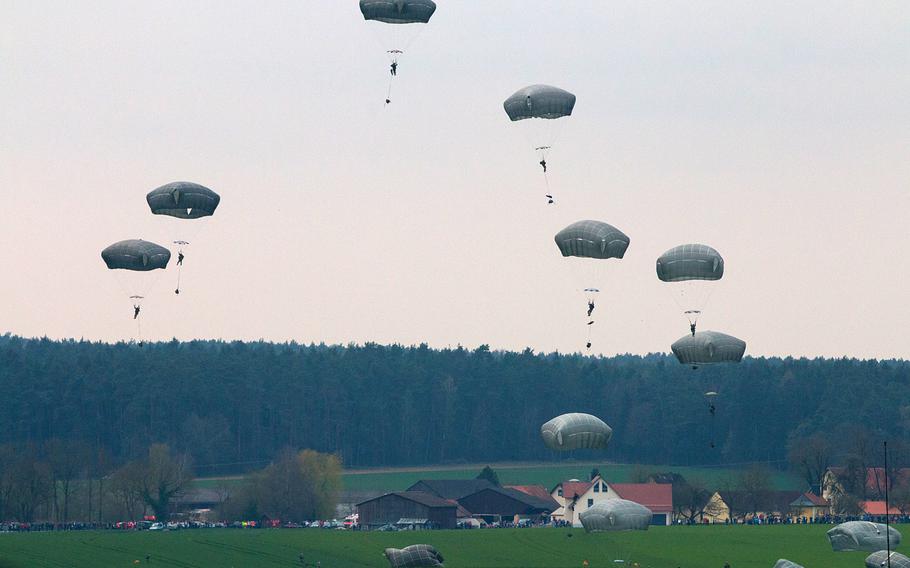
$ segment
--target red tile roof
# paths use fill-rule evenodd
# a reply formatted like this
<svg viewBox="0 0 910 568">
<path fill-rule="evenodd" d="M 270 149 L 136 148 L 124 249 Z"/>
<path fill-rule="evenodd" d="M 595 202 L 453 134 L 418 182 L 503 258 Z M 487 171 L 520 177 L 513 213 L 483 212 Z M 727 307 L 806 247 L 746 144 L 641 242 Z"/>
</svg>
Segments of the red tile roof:
<svg viewBox="0 0 910 568">
<path fill-rule="evenodd" d="M 827 500 L 811 492 L 807 492 L 802 494 L 803 497 L 809 501 L 815 506 L 822 507 L 826 507 L 830 505 Z"/>
<path fill-rule="evenodd" d="M 881 516 L 885 515 L 885 501 L 867 501 L 859 503 L 862 509 L 867 515 Z M 900 510 L 892 505 L 890 509 L 890 515 L 901 515 Z"/>
<path fill-rule="evenodd" d="M 627 484 L 608 484 L 621 498 L 635 502 L 645 506 L 655 513 L 673 513 L 672 485 L 668 484 L 646 483 L 631 483 Z"/>
<path fill-rule="evenodd" d="M 567 481 L 562 483 L 563 497 L 568 500 L 574 499 L 575 497 L 579 497 L 587 492 L 591 488 L 592 484 L 591 482 L 583 482 Z"/>
</svg>

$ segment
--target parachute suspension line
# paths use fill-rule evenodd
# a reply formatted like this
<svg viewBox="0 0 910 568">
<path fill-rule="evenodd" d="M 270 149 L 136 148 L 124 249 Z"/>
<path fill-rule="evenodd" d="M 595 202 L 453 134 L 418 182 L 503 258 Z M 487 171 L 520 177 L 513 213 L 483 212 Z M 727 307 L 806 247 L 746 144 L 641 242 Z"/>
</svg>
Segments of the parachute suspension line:
<svg viewBox="0 0 910 568">
<path fill-rule="evenodd" d="M 385 97 L 385 104 L 386 106 L 390 104 L 391 102 L 391 95 L 394 77 L 395 76 L 390 76 L 388 86 L 386 99 Z"/>
<path fill-rule="evenodd" d="M 178 265 L 177 282 L 176 288 L 175 290 L 175 294 L 179 295 L 180 293 L 180 288 L 182 269 L 182 265 Z"/>
</svg>

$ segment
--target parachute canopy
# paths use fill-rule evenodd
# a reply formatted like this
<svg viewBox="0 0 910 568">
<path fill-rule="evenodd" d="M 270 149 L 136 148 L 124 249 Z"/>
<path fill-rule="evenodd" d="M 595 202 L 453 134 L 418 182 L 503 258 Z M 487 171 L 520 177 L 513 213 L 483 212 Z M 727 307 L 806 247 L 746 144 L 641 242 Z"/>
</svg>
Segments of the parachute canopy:
<svg viewBox="0 0 910 568">
<path fill-rule="evenodd" d="M 724 261 L 720 254 L 712 247 L 700 244 L 685 244 L 673 248 L 665 252 L 657 259 L 656 266 L 658 278 L 665 282 L 677 282 L 691 280 L 718 280 L 722 278 L 724 270 Z"/>
<path fill-rule="evenodd" d="M 869 555 L 865 560 L 865 568 L 887 568 L 889 564 L 889 556 L 887 550 L 880 550 Z M 897 552 L 890 552 L 890 568 L 910 568 L 910 558 Z"/>
<path fill-rule="evenodd" d="M 153 214 L 170 216 L 185 219 L 194 219 L 213 215 L 220 202 L 220 196 L 213 191 L 201 185 L 190 182 L 173 182 L 148 192 L 146 199 Z"/>
<path fill-rule="evenodd" d="M 576 100 L 576 96 L 568 91 L 551 86 L 538 84 L 526 87 L 518 91 L 506 99 L 503 104 L 506 113 L 512 121 L 516 121 L 531 118 L 554 119 L 572 115 Z"/>
<path fill-rule="evenodd" d="M 389 548 L 385 549 L 384 554 L 393 568 L 409 568 L 432 567 L 443 566 L 443 557 L 433 546 L 425 544 L 416 544 L 401 549 Z"/>
<path fill-rule="evenodd" d="M 890 541 L 892 548 L 898 546 L 901 541 L 901 534 L 894 527 L 888 527 L 884 524 L 865 521 L 849 521 L 835 526 L 826 532 L 834 552 L 850 551 L 878 551 L 886 547 L 887 539 L 886 530 L 890 531 Z"/>
<path fill-rule="evenodd" d="M 597 259 L 622 258 L 630 243 L 630 238 L 618 229 L 604 222 L 592 220 L 583 220 L 574 223 L 559 231 L 555 237 L 555 241 L 564 257 L 572 256 Z"/>
<path fill-rule="evenodd" d="M 746 349 L 746 343 L 738 338 L 720 332 L 705 331 L 687 335 L 672 344 L 671 349 L 681 364 L 700 365 L 717 363 L 740 362 Z"/>
<path fill-rule="evenodd" d="M 612 436 L 612 429 L 604 422 L 595 416 L 582 413 L 569 413 L 555 417 L 541 426 L 541 435 L 547 447 L 557 451 L 566 451 L 580 449 L 600 449 L 606 447 Z"/>
<path fill-rule="evenodd" d="M 359 0 L 360 8 L 365 20 L 371 20 L 393 24 L 428 23 L 437 7 L 433 0 Z"/>
<path fill-rule="evenodd" d="M 121 269 L 135 271 L 148 271 L 166 268 L 171 256 L 170 250 L 151 242 L 140 240 L 125 240 L 113 244 L 104 249 L 101 254 L 102 258 L 109 269 Z"/>
<path fill-rule="evenodd" d="M 652 511 L 645 507 L 635 502 L 622 499 L 609 499 L 596 504 L 579 514 L 579 518 L 586 532 L 638 530 L 647 530 L 652 519 Z"/>
<path fill-rule="evenodd" d="M 776 563 L 773 568 L 804 568 L 804 567 L 791 561 L 784 559 L 779 559 Z"/>
</svg>

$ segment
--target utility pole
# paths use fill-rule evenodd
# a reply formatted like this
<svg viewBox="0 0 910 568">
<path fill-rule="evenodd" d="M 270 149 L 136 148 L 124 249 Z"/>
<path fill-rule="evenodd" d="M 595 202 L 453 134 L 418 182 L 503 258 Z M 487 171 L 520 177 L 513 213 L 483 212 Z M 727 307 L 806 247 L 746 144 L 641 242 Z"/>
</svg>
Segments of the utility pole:
<svg viewBox="0 0 910 568">
<path fill-rule="evenodd" d="M 888 467 L 888 454 L 887 441 L 883 441 L 884 455 L 884 468 L 885 490 L 885 505 L 886 527 L 886 536 L 887 568 L 891 568 L 890 528 L 890 511 L 889 490 Z"/>
</svg>

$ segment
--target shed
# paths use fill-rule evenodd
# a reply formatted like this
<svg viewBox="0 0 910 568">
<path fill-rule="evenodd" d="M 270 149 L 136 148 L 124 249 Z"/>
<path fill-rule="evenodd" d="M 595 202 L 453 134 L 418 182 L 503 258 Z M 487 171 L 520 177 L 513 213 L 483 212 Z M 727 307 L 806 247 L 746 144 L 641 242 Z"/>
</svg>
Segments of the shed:
<svg viewBox="0 0 910 568">
<path fill-rule="evenodd" d="M 402 519 L 427 519 L 425 525 L 433 528 L 452 529 L 456 528 L 456 513 L 458 506 L 456 502 L 443 499 L 429 493 L 417 491 L 406 491 L 386 494 L 357 504 L 360 526 L 367 528 L 373 528 L 389 524 L 396 524 Z"/>
</svg>

